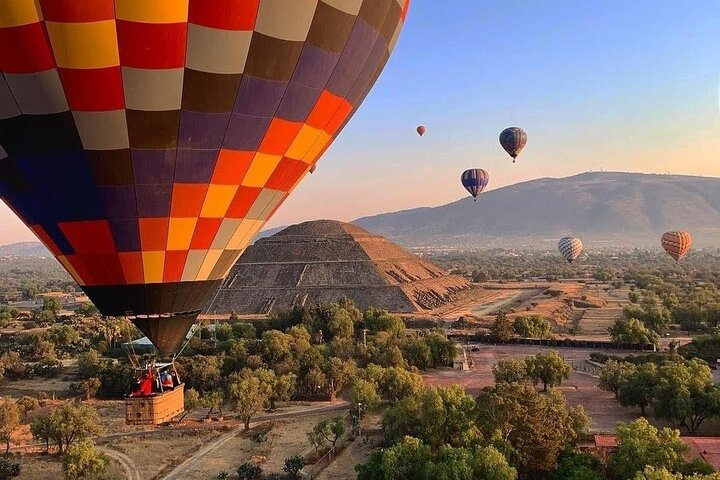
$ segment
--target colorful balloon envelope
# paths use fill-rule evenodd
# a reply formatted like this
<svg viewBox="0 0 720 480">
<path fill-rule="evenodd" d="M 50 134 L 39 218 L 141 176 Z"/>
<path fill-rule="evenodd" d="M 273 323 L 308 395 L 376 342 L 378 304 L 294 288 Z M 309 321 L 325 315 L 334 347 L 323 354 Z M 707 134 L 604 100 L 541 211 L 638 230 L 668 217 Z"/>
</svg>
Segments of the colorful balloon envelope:
<svg viewBox="0 0 720 480">
<path fill-rule="evenodd" d="M 409 6 L 409 0 L 141 0 L 13 0 L 0 8 L 0 196 L 52 252 L 104 314 L 129 317 L 163 353 L 176 352 L 192 324 L 246 246 L 342 130 L 378 78 L 396 42 Z"/>
<path fill-rule="evenodd" d="M 579 257 L 582 252 L 583 246 L 582 242 L 579 238 L 573 237 L 564 237 L 559 240 L 558 245 L 558 249 L 562 256 L 570 263 L 571 263 Z"/>
<path fill-rule="evenodd" d="M 527 134 L 521 127 L 508 127 L 501 132 L 499 138 L 500 143 L 503 148 L 513 159 L 514 164 L 515 160 L 527 143 Z"/>
<path fill-rule="evenodd" d="M 664 250 L 677 262 L 689 251 L 692 243 L 692 238 L 689 232 L 683 231 L 670 231 L 664 233 L 661 237 L 661 244 Z"/>
<path fill-rule="evenodd" d="M 483 191 L 489 182 L 489 175 L 484 169 L 468 169 L 461 174 L 461 182 L 463 186 L 472 196 L 476 200 L 477 196 Z"/>
<path fill-rule="evenodd" d="M 417 133 L 422 137 L 426 132 L 426 127 L 422 125 L 419 125 L 416 129 Z"/>
</svg>

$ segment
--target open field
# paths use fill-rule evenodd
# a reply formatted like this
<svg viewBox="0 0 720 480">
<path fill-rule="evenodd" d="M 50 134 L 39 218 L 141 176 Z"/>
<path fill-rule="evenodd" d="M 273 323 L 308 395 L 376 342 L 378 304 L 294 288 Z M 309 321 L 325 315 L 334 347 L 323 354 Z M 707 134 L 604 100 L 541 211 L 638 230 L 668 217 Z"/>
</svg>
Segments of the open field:
<svg viewBox="0 0 720 480">
<path fill-rule="evenodd" d="M 21 466 L 21 474 L 15 480 L 51 480 L 63 478 L 62 467 L 62 457 L 54 455 L 48 455 L 37 453 L 28 454 L 14 455 L 13 459 L 20 462 Z M 111 458 L 106 471 L 103 476 L 103 480 L 125 480 L 127 476 L 122 466 L 115 460 Z"/>
</svg>

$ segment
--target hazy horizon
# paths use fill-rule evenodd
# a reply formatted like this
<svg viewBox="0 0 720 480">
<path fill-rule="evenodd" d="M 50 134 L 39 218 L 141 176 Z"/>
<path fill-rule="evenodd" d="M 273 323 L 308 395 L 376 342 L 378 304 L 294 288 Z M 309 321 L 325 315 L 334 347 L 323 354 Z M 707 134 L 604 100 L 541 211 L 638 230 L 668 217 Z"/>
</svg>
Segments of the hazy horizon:
<svg viewBox="0 0 720 480">
<path fill-rule="evenodd" d="M 357 113 L 318 165 L 314 175 L 308 175 L 265 227 L 265 229 L 323 217 L 347 221 L 365 216 L 411 208 L 446 204 L 463 196 L 458 177 L 463 168 L 484 167 L 490 174 L 489 190 L 541 177 L 564 177 L 592 170 L 720 176 L 720 119 L 718 107 L 718 66 L 720 62 L 720 8 L 709 0 L 695 3 L 692 8 L 672 0 L 626 2 L 621 0 L 568 2 L 560 0 L 533 3 L 489 1 L 483 2 L 448 2 L 440 9 L 435 2 L 414 2 L 397 47 L 377 85 Z M 528 131 L 529 143 L 515 165 L 501 149 L 496 138 L 503 127 L 519 125 Z M 36 239 L 4 204 L 0 208 L 0 244 Z M 418 123 L 428 127 L 422 139 L 414 131 Z"/>
</svg>

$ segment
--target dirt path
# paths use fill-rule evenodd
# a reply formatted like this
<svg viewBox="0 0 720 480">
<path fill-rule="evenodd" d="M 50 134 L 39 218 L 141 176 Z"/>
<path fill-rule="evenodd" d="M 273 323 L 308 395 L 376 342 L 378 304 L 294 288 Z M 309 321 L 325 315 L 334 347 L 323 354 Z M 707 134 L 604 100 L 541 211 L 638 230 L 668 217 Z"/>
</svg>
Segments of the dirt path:
<svg viewBox="0 0 720 480">
<path fill-rule="evenodd" d="M 102 447 L 98 449 L 108 456 L 118 461 L 125 471 L 128 479 L 131 480 L 142 480 L 141 474 L 136 465 L 133 459 L 126 455 L 116 450 L 106 447 Z"/>
<path fill-rule="evenodd" d="M 216 451 L 241 432 L 244 425 L 240 422 L 235 422 L 236 426 L 230 431 L 202 448 L 195 454 L 176 467 L 163 478 L 163 480 L 180 480 L 208 455 Z M 251 425 L 256 425 L 263 422 L 273 420 L 279 420 L 302 417 L 330 411 L 349 409 L 350 403 L 346 401 L 340 401 L 333 405 L 318 407 L 300 411 L 276 415 L 269 415 L 259 416 L 254 419 Z"/>
</svg>

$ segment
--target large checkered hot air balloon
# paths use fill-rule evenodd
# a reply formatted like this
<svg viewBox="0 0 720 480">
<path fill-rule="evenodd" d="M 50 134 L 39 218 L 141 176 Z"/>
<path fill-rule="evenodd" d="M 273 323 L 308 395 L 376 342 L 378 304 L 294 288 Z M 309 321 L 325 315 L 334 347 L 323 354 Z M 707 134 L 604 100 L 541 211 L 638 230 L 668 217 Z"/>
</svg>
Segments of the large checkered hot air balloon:
<svg viewBox="0 0 720 480">
<path fill-rule="evenodd" d="M 326 150 L 361 103 L 380 74 L 399 36 L 410 0 L 13 0 L 1 2 L 0 11 L 0 196 L 53 253 L 104 314 L 129 317 L 164 354 L 176 351 L 199 313 L 251 239 Z"/>
</svg>

